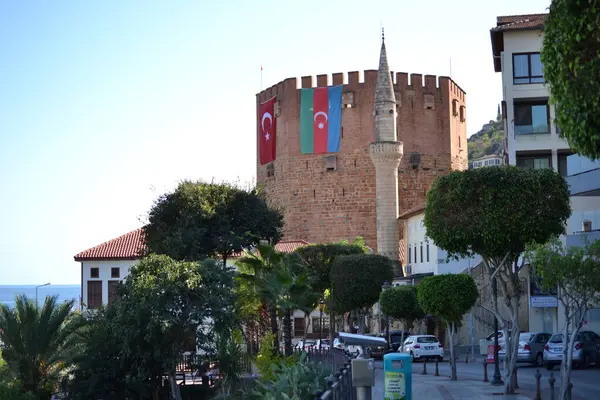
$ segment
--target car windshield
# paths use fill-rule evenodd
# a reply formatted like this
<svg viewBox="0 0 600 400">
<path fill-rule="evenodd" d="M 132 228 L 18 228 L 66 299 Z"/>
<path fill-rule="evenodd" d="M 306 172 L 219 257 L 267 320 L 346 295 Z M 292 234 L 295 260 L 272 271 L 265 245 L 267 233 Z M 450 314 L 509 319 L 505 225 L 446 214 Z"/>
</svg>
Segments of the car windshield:
<svg viewBox="0 0 600 400">
<path fill-rule="evenodd" d="M 519 339 L 520 342 L 529 342 L 533 339 L 534 335 L 535 334 L 528 333 L 522 334 L 524 333 L 520 334 Z"/>
<path fill-rule="evenodd" d="M 417 338 L 417 343 L 438 343 L 438 339 L 436 337 L 432 336 L 428 336 L 424 337 L 421 337 Z"/>
<path fill-rule="evenodd" d="M 392 343 L 401 343 L 402 341 L 402 335 L 400 334 L 393 334 L 389 336 Z M 405 339 L 410 335 L 406 334 L 404 335 L 404 339 Z"/>
<path fill-rule="evenodd" d="M 563 334 L 554 334 L 551 338 L 549 342 L 552 343 L 563 343 Z M 579 341 L 580 339 L 578 334 L 575 338 L 575 341 Z"/>
</svg>

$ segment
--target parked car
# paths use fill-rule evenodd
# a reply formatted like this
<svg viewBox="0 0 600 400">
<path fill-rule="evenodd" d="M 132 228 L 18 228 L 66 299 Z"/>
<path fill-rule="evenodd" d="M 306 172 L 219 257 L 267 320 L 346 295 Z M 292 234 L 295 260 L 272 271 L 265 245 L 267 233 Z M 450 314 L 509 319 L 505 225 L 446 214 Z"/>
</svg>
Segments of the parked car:
<svg viewBox="0 0 600 400">
<path fill-rule="evenodd" d="M 328 339 L 324 339 L 320 340 L 319 338 L 312 346 L 312 350 L 330 350 L 331 344 L 330 340 Z"/>
<path fill-rule="evenodd" d="M 295 349 L 299 351 L 300 350 L 308 351 L 309 350 L 314 346 L 316 342 L 315 340 L 307 339 L 306 341 L 302 340 L 298 341 L 294 347 Z"/>
<path fill-rule="evenodd" d="M 406 331 L 391 331 L 389 335 L 390 336 L 389 351 L 393 352 L 397 352 L 398 350 L 401 346 L 403 341 L 407 341 L 405 340 L 410 336 L 410 332 Z"/>
<path fill-rule="evenodd" d="M 439 341 L 437 337 L 432 335 L 414 335 L 408 337 L 404 343 L 404 351 L 409 353 L 413 361 L 421 359 L 433 359 L 437 358 L 438 360 L 443 361 L 444 355 L 444 350 L 443 346 Z"/>
<path fill-rule="evenodd" d="M 523 363 L 531 363 L 540 366 L 544 366 L 544 359 L 543 355 L 544 351 L 544 347 L 552 335 L 546 332 L 525 332 L 519 334 L 519 343 L 516 361 Z M 499 344 L 498 358 L 502 361 L 505 357 L 506 353 L 506 341 L 502 340 Z"/>
<path fill-rule="evenodd" d="M 480 354 L 485 356 L 486 355 L 487 355 L 489 345 L 494 345 L 495 341 L 495 332 L 491 332 L 486 338 L 482 339 L 479 340 Z M 505 333 L 501 330 L 500 329 L 497 333 L 498 333 L 498 338 L 499 344 L 505 341 L 504 334 Z M 520 330 L 520 333 L 526 333 L 522 330 Z"/>
<path fill-rule="evenodd" d="M 369 346 L 368 350 L 369 354 L 369 356 L 375 359 L 383 359 L 384 354 L 386 354 L 389 350 L 389 345 L 388 347 L 387 344 L 383 346 Z M 369 334 L 366 336 L 372 336 L 381 338 L 385 338 L 385 334 L 383 333 L 372 333 L 374 334 Z"/>
<path fill-rule="evenodd" d="M 362 346 L 346 345 L 338 338 L 335 338 L 333 344 L 333 348 L 335 349 L 348 351 L 349 352 L 355 356 L 361 355 L 362 353 Z"/>
<path fill-rule="evenodd" d="M 597 367 L 600 363 L 599 345 L 600 347 L 600 336 L 592 331 L 586 330 L 582 330 L 575 336 L 574 349 L 572 355 L 572 361 L 575 367 L 587 368 L 591 362 L 595 363 Z M 562 333 L 554 333 L 544 348 L 544 358 L 547 369 L 552 370 L 555 365 L 560 365 L 563 359 L 563 346 L 566 345 Z M 569 333 L 567 340 L 571 337 Z"/>
</svg>

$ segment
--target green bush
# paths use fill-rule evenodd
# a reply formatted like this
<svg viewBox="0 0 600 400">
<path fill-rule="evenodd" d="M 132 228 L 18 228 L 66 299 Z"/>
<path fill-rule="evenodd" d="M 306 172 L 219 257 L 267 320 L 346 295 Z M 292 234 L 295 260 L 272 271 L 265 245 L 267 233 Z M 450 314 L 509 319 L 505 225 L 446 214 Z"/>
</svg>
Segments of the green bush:
<svg viewBox="0 0 600 400">
<path fill-rule="evenodd" d="M 0 399 L 5 400 L 37 400 L 36 396 L 31 393 L 26 393 L 22 387 L 19 381 L 15 380 L 10 381 L 0 381 Z"/>
<path fill-rule="evenodd" d="M 247 400 L 309 400 L 314 398 L 314 393 L 325 388 L 332 375 L 332 368 L 321 363 L 312 362 L 306 361 L 306 353 L 303 353 L 296 362 L 291 364 L 285 359 L 272 366 L 273 379 L 264 379 L 264 377 L 255 383 L 255 387 L 247 393 Z"/>
<path fill-rule="evenodd" d="M 273 342 L 274 335 L 269 332 L 262 338 L 260 348 L 255 360 L 255 363 L 260 373 L 262 380 L 271 380 L 275 378 L 274 372 L 273 367 L 282 363 L 288 366 L 292 365 L 298 362 L 298 356 L 294 355 L 287 357 L 283 357 L 279 352 L 274 349 Z"/>
</svg>

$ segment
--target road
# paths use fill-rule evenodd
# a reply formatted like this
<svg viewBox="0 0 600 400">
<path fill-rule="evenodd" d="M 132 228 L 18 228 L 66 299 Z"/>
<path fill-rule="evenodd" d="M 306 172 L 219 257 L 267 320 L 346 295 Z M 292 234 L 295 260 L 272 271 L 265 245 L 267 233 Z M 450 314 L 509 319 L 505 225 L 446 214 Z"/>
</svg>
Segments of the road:
<svg viewBox="0 0 600 400">
<path fill-rule="evenodd" d="M 573 394 L 573 400 L 590 400 L 600 398 L 599 392 L 600 382 L 600 368 L 591 367 L 590 369 L 572 371 Z M 520 388 L 517 392 L 534 398 L 536 386 L 535 376 L 537 368 L 532 366 L 524 365 L 520 365 L 518 372 L 518 383 Z M 457 374 L 459 380 L 472 380 L 483 381 L 483 366 L 480 359 L 477 363 L 471 362 L 465 365 L 464 361 L 459 361 L 457 365 Z M 542 395 L 542 399 L 549 399 L 549 383 L 550 371 L 545 368 L 540 368 L 541 377 Z M 439 371 L 441 376 L 449 376 L 450 372 L 450 367 L 447 362 L 439 363 Z M 413 374 L 421 374 L 423 370 L 423 362 L 418 362 L 413 364 Z M 557 388 L 561 385 L 559 377 L 560 373 L 559 368 L 555 368 L 553 372 L 556 379 L 555 387 Z M 428 374 L 433 374 L 435 370 L 435 363 L 427 363 L 427 370 Z M 488 367 L 488 377 L 491 380 L 494 371 L 493 364 Z M 375 368 L 383 369 L 383 365 L 381 361 L 375 361 Z M 379 386 L 383 384 L 378 382 L 375 389 L 374 394 L 380 392 Z M 502 364 L 500 368 L 502 374 Z"/>
</svg>

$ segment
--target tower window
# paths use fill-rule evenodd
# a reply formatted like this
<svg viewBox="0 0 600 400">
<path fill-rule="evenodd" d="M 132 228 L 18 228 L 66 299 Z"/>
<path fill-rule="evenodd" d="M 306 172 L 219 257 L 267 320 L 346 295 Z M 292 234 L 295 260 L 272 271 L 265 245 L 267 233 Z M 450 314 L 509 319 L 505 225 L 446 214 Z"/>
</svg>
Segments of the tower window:
<svg viewBox="0 0 600 400">
<path fill-rule="evenodd" d="M 430 260 L 430 253 L 429 249 L 430 251 L 429 241 L 427 241 L 426 244 L 426 261 L 429 262 Z"/>
<path fill-rule="evenodd" d="M 414 255 L 415 263 L 419 262 L 417 260 L 417 247 L 415 243 L 414 250 Z"/>
<path fill-rule="evenodd" d="M 422 264 L 423 261 L 423 242 L 421 242 L 420 245 L 420 258 Z"/>
<path fill-rule="evenodd" d="M 412 246 L 410 245 L 408 245 L 408 263 L 410 264 L 412 262 L 412 258 L 411 254 Z"/>
</svg>

